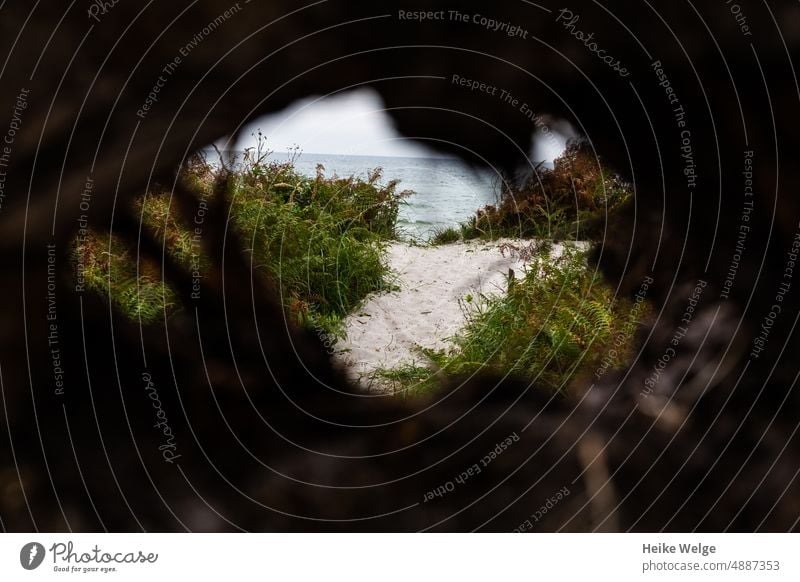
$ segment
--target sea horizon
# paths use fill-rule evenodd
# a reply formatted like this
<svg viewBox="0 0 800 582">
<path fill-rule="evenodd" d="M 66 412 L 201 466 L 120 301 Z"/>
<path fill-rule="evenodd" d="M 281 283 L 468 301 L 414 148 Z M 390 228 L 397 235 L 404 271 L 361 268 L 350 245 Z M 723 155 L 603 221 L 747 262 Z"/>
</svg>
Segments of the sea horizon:
<svg viewBox="0 0 800 582">
<path fill-rule="evenodd" d="M 289 150 L 280 152 L 271 151 L 270 158 L 277 161 L 292 161 L 296 171 L 305 176 L 314 178 L 318 164 L 322 164 L 326 175 L 349 176 L 364 178 L 377 167 L 382 169 L 382 183 L 398 180 L 397 191 L 409 190 L 414 192 L 401 206 L 398 217 L 398 229 L 405 238 L 421 241 L 430 239 L 437 231 L 450 227 L 457 227 L 474 215 L 477 210 L 497 201 L 495 182 L 497 178 L 493 171 L 474 167 L 455 157 L 431 156 L 397 156 L 354 154 L 315 153 Z M 239 160 L 244 150 L 226 150 L 223 154 L 235 155 Z M 216 154 L 212 147 L 204 149 L 204 153 Z"/>
</svg>

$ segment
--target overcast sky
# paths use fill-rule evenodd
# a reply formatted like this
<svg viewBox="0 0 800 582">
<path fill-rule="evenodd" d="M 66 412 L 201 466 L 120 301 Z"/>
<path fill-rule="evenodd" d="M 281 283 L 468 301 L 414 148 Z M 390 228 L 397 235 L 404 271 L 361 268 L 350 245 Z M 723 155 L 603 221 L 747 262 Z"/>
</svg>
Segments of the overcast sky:
<svg viewBox="0 0 800 582">
<path fill-rule="evenodd" d="M 260 129 L 267 137 L 267 147 L 276 152 L 284 152 L 296 146 L 306 153 L 339 154 L 408 157 L 428 157 L 436 154 L 422 144 L 403 137 L 398 134 L 377 93 L 367 88 L 323 98 L 315 97 L 300 101 L 280 112 L 259 118 L 243 130 L 241 140 L 235 149 L 240 150 L 253 146 L 256 140 L 250 135 Z M 564 146 L 546 139 L 546 146 L 535 151 L 534 159 L 553 159 Z"/>
</svg>

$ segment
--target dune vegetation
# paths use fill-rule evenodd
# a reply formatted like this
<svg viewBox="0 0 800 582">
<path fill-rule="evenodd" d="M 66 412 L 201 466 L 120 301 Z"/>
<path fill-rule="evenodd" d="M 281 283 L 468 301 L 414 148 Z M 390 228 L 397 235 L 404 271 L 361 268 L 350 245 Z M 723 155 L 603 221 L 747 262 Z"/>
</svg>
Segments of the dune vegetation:
<svg viewBox="0 0 800 582">
<path fill-rule="evenodd" d="M 565 391 L 576 378 L 591 374 L 596 368 L 622 367 L 629 359 L 633 336 L 647 313 L 643 306 L 618 297 L 586 260 L 586 245 L 565 245 L 560 253 L 549 252 L 557 240 L 601 241 L 606 219 L 631 197 L 628 186 L 603 169 L 584 144 L 573 143 L 550 169 L 542 168 L 516 186 L 504 186 L 497 204 L 480 209 L 469 222 L 437 232 L 431 244 L 447 244 L 464 240 L 509 238 L 535 240 L 537 252 L 529 252 L 527 270 L 517 278 L 509 278 L 507 293 L 501 296 L 467 295 L 461 301 L 467 324 L 452 339 L 450 349 L 422 353 L 424 363 L 375 372 L 371 378 L 403 395 L 435 389 L 446 380 L 488 370 L 497 374 L 524 377 L 549 390 Z M 274 282 L 284 308 L 295 321 L 324 332 L 333 342 L 344 335 L 344 321 L 372 294 L 392 290 L 392 273 L 386 261 L 386 244 L 398 241 L 398 211 L 410 192 L 399 190 L 397 181 L 385 181 L 379 168 L 362 178 L 327 176 L 320 165 L 313 177 L 297 172 L 292 155 L 284 162 L 274 161 L 259 134 L 258 147 L 247 150 L 234 167 L 223 166 L 230 175 L 225 200 L 230 222 L 256 270 L 266 273 Z M 113 233 L 90 232 L 74 244 L 74 257 L 87 289 L 106 297 L 122 314 L 148 325 L 158 324 L 183 307 L 174 290 L 165 284 L 155 262 L 139 256 L 134 247 Z M 176 263 L 200 278 L 209 264 L 193 225 L 178 220 L 170 188 L 155 184 L 136 204 L 143 228 L 153 233 Z M 219 168 L 196 156 L 181 169 L 178 177 L 195 193 L 198 216 L 206 212 Z M 608 356 L 611 341 L 616 347 L 613 359 Z"/>
<path fill-rule="evenodd" d="M 585 141 L 573 141 L 553 163 L 553 168 L 547 168 L 541 164 L 521 180 L 507 179 L 501 183 L 498 203 L 478 210 L 474 216 L 457 227 L 444 228 L 435 233 L 431 240 L 432 244 L 445 244 L 457 241 L 474 239 L 495 240 L 501 238 L 600 241 L 605 237 L 605 226 L 609 220 L 631 197 L 631 187 L 617 175 L 602 166 L 596 155 Z"/>
<path fill-rule="evenodd" d="M 614 296 L 613 290 L 596 271 L 588 266 L 585 251 L 571 245 L 565 245 L 561 254 L 555 257 L 545 245 L 529 258 L 527 271 L 520 279 L 509 279 L 507 294 L 499 296 L 467 296 L 463 303 L 468 322 L 452 340 L 452 348 L 437 351 L 425 350 L 420 353 L 429 365 L 413 364 L 390 370 L 377 370 L 372 379 L 401 394 L 411 394 L 429 391 L 447 380 L 466 378 L 476 373 L 489 371 L 501 377 L 508 375 L 526 379 L 541 388 L 556 392 L 566 391 L 575 380 L 590 380 L 592 375 L 624 366 L 632 355 L 633 339 L 641 324 L 649 315 L 646 304 Z"/>
<path fill-rule="evenodd" d="M 245 152 L 244 158 L 231 173 L 226 200 L 230 213 L 230 223 L 237 231 L 256 269 L 267 273 L 276 284 L 284 306 L 297 320 L 336 332 L 342 319 L 370 294 L 390 288 L 391 277 L 382 252 L 386 242 L 396 237 L 396 222 L 400 204 L 410 192 L 399 192 L 395 181 L 383 182 L 382 169 L 375 169 L 364 179 L 325 176 L 324 168 L 318 167 L 316 177 L 305 177 L 296 171 L 291 158 L 284 162 L 272 161 L 268 151 L 260 147 Z M 91 232 L 74 247 L 75 265 L 80 265 L 86 289 L 104 295 L 124 314 L 147 324 L 162 320 L 181 308 L 172 289 L 163 284 L 161 274 L 149 260 L 137 256 L 136 250 L 114 234 Z M 155 233 L 167 252 L 182 266 L 201 277 L 206 264 L 203 249 L 192 225 L 177 221 L 170 189 L 157 185 L 136 202 L 143 227 Z M 196 158 L 181 170 L 180 177 L 196 191 L 198 217 L 206 212 L 216 170 L 203 159 Z"/>
<path fill-rule="evenodd" d="M 631 186 L 605 168 L 585 141 L 573 141 L 549 169 L 540 164 L 535 171 L 521 180 L 504 179 L 496 204 L 479 209 L 472 218 L 458 226 L 441 229 L 434 234 L 430 244 L 439 245 L 470 240 L 531 239 L 539 242 L 540 252 L 532 255 L 526 272 L 522 278 L 509 281 L 507 294 L 503 296 L 469 298 L 465 303 L 466 325 L 452 340 L 452 348 L 435 352 L 424 350 L 421 354 L 428 365 L 414 364 L 391 370 L 380 369 L 371 378 L 402 394 L 428 391 L 450 377 L 465 377 L 483 371 L 525 378 L 554 391 L 565 390 L 575 379 L 589 377 L 596 371 L 623 367 L 629 362 L 634 337 L 639 326 L 648 316 L 647 306 L 617 296 L 603 278 L 587 261 L 587 252 L 567 243 L 563 253 L 557 257 L 547 250 L 555 242 L 578 241 L 596 245 L 606 237 L 605 224 L 632 197 Z"/>
</svg>

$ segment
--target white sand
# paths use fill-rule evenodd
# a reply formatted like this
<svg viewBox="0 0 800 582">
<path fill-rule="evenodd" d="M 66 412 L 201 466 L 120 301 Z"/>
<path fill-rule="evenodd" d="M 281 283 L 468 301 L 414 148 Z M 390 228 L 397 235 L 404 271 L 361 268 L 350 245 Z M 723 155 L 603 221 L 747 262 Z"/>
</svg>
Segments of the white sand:
<svg viewBox="0 0 800 582">
<path fill-rule="evenodd" d="M 366 378 L 378 368 L 392 369 L 402 364 L 426 365 L 427 361 L 419 352 L 420 347 L 438 350 L 450 346 L 449 339 L 466 323 L 465 298 L 470 294 L 477 301 L 479 294 L 493 295 L 505 293 L 509 269 L 513 269 L 517 278 L 523 277 L 525 264 L 516 252 L 503 251 L 505 245 L 528 247 L 532 241 L 506 241 L 486 242 L 473 242 L 424 247 L 398 243 L 390 245 L 387 259 L 397 278 L 395 283 L 400 290 L 370 297 L 362 308 L 346 320 L 347 339 L 337 344 L 337 356 L 348 368 L 353 379 Z M 552 257 L 559 256 L 564 247 L 553 244 Z"/>
</svg>

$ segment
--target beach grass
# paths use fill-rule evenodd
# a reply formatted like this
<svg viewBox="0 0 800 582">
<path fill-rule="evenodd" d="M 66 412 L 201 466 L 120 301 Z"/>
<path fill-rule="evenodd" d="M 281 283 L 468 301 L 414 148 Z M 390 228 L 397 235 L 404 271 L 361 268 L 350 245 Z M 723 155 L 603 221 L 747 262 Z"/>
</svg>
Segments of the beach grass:
<svg viewBox="0 0 800 582">
<path fill-rule="evenodd" d="M 614 173 L 603 167 L 602 162 L 584 141 L 573 141 L 559 157 L 554 160 L 553 168 L 539 166 L 523 180 L 502 180 L 497 204 L 485 206 L 460 226 L 462 240 L 478 239 L 493 240 L 501 238 L 601 241 L 605 235 L 605 226 L 613 214 L 617 213 L 632 196 L 631 186 Z"/>
<path fill-rule="evenodd" d="M 553 240 L 576 237 L 595 241 L 601 231 L 599 225 L 631 196 L 627 186 L 603 170 L 581 144 L 572 144 L 551 170 L 543 169 L 517 188 L 507 188 L 497 206 L 487 206 L 462 225 L 438 229 L 429 242 L 436 246 L 474 239 L 493 240 L 500 238 L 535 239 L 539 242 L 524 274 L 509 280 L 505 296 L 470 295 L 463 299 L 467 321 L 447 350 L 422 352 L 420 361 L 391 369 L 378 369 L 370 379 L 399 396 L 426 393 L 456 379 L 483 372 L 526 378 L 551 391 L 565 391 L 576 379 L 590 376 L 594 371 L 623 367 L 629 360 L 636 330 L 647 314 L 640 305 L 615 297 L 613 291 L 587 263 L 585 252 L 570 244 L 559 257 L 553 251 Z M 384 256 L 387 243 L 398 240 L 397 221 L 400 206 L 410 193 L 399 191 L 397 181 L 385 181 L 379 168 L 362 178 L 327 176 L 320 165 L 315 176 L 301 175 L 292 160 L 274 162 L 260 141 L 231 172 L 224 208 L 255 269 L 264 272 L 274 282 L 282 304 L 293 319 L 334 339 L 344 337 L 344 321 L 370 294 L 393 290 L 395 281 Z M 173 289 L 164 283 L 158 262 L 140 256 L 133 247 L 111 232 L 91 232 L 74 246 L 75 263 L 81 265 L 85 288 L 106 298 L 123 314 L 144 324 L 154 324 L 185 308 Z M 157 184 L 131 209 L 140 217 L 142 228 L 162 243 L 166 252 L 189 273 L 201 275 L 212 267 L 195 235 L 191 220 L 176 213 L 170 190 Z M 196 195 L 197 213 L 207 208 L 218 170 L 196 157 L 181 170 L 180 178 Z"/>
<path fill-rule="evenodd" d="M 437 245 L 450 244 L 462 240 L 462 235 L 459 228 L 452 227 L 437 227 L 434 231 L 430 239 L 430 244 Z"/>
<path fill-rule="evenodd" d="M 411 363 L 392 368 L 380 368 L 374 371 L 362 382 L 371 388 L 377 386 L 380 391 L 392 394 L 399 397 L 413 397 L 428 393 L 436 389 L 442 379 L 429 365 L 422 365 Z"/>
<path fill-rule="evenodd" d="M 524 276 L 510 281 L 507 295 L 491 297 L 481 296 L 472 301 L 466 325 L 452 340 L 452 348 L 436 352 L 426 351 L 430 366 L 403 366 L 390 370 L 376 370 L 375 375 L 387 381 L 395 393 L 419 394 L 441 387 L 443 383 L 456 381 L 477 373 L 490 372 L 496 375 L 522 378 L 542 388 L 557 392 L 566 391 L 576 379 L 586 379 L 626 365 L 632 356 L 633 339 L 640 325 L 648 316 L 646 305 L 615 297 L 612 288 L 587 264 L 585 252 L 567 246 L 562 255 L 554 258 L 546 248 L 532 259 Z"/>
<path fill-rule="evenodd" d="M 298 321 L 340 335 L 342 320 L 370 294 L 391 288 L 391 279 L 384 257 L 384 245 L 397 237 L 396 225 L 400 203 L 411 192 L 400 192 L 396 181 L 384 181 L 381 169 L 372 170 L 365 178 L 327 176 L 320 165 L 315 177 L 303 176 L 295 170 L 292 159 L 280 163 L 271 160 L 267 151 L 260 147 L 246 152 L 241 164 L 232 172 L 226 199 L 231 224 L 237 231 L 256 269 L 266 272 L 276 284 L 284 307 Z M 75 261 L 82 265 L 86 289 L 108 298 L 124 315 L 150 325 L 183 308 L 172 289 L 165 285 L 155 262 L 137 256 L 135 250 L 114 234 L 91 231 L 74 248 Z M 203 247 L 193 235 L 193 225 L 179 218 L 169 191 L 161 186 L 155 186 L 134 206 L 144 229 L 153 234 L 171 256 L 189 272 L 201 274 L 209 267 Z M 197 193 L 197 217 L 211 194 L 216 170 L 202 160 L 195 160 L 182 169 L 181 179 Z"/>
</svg>

